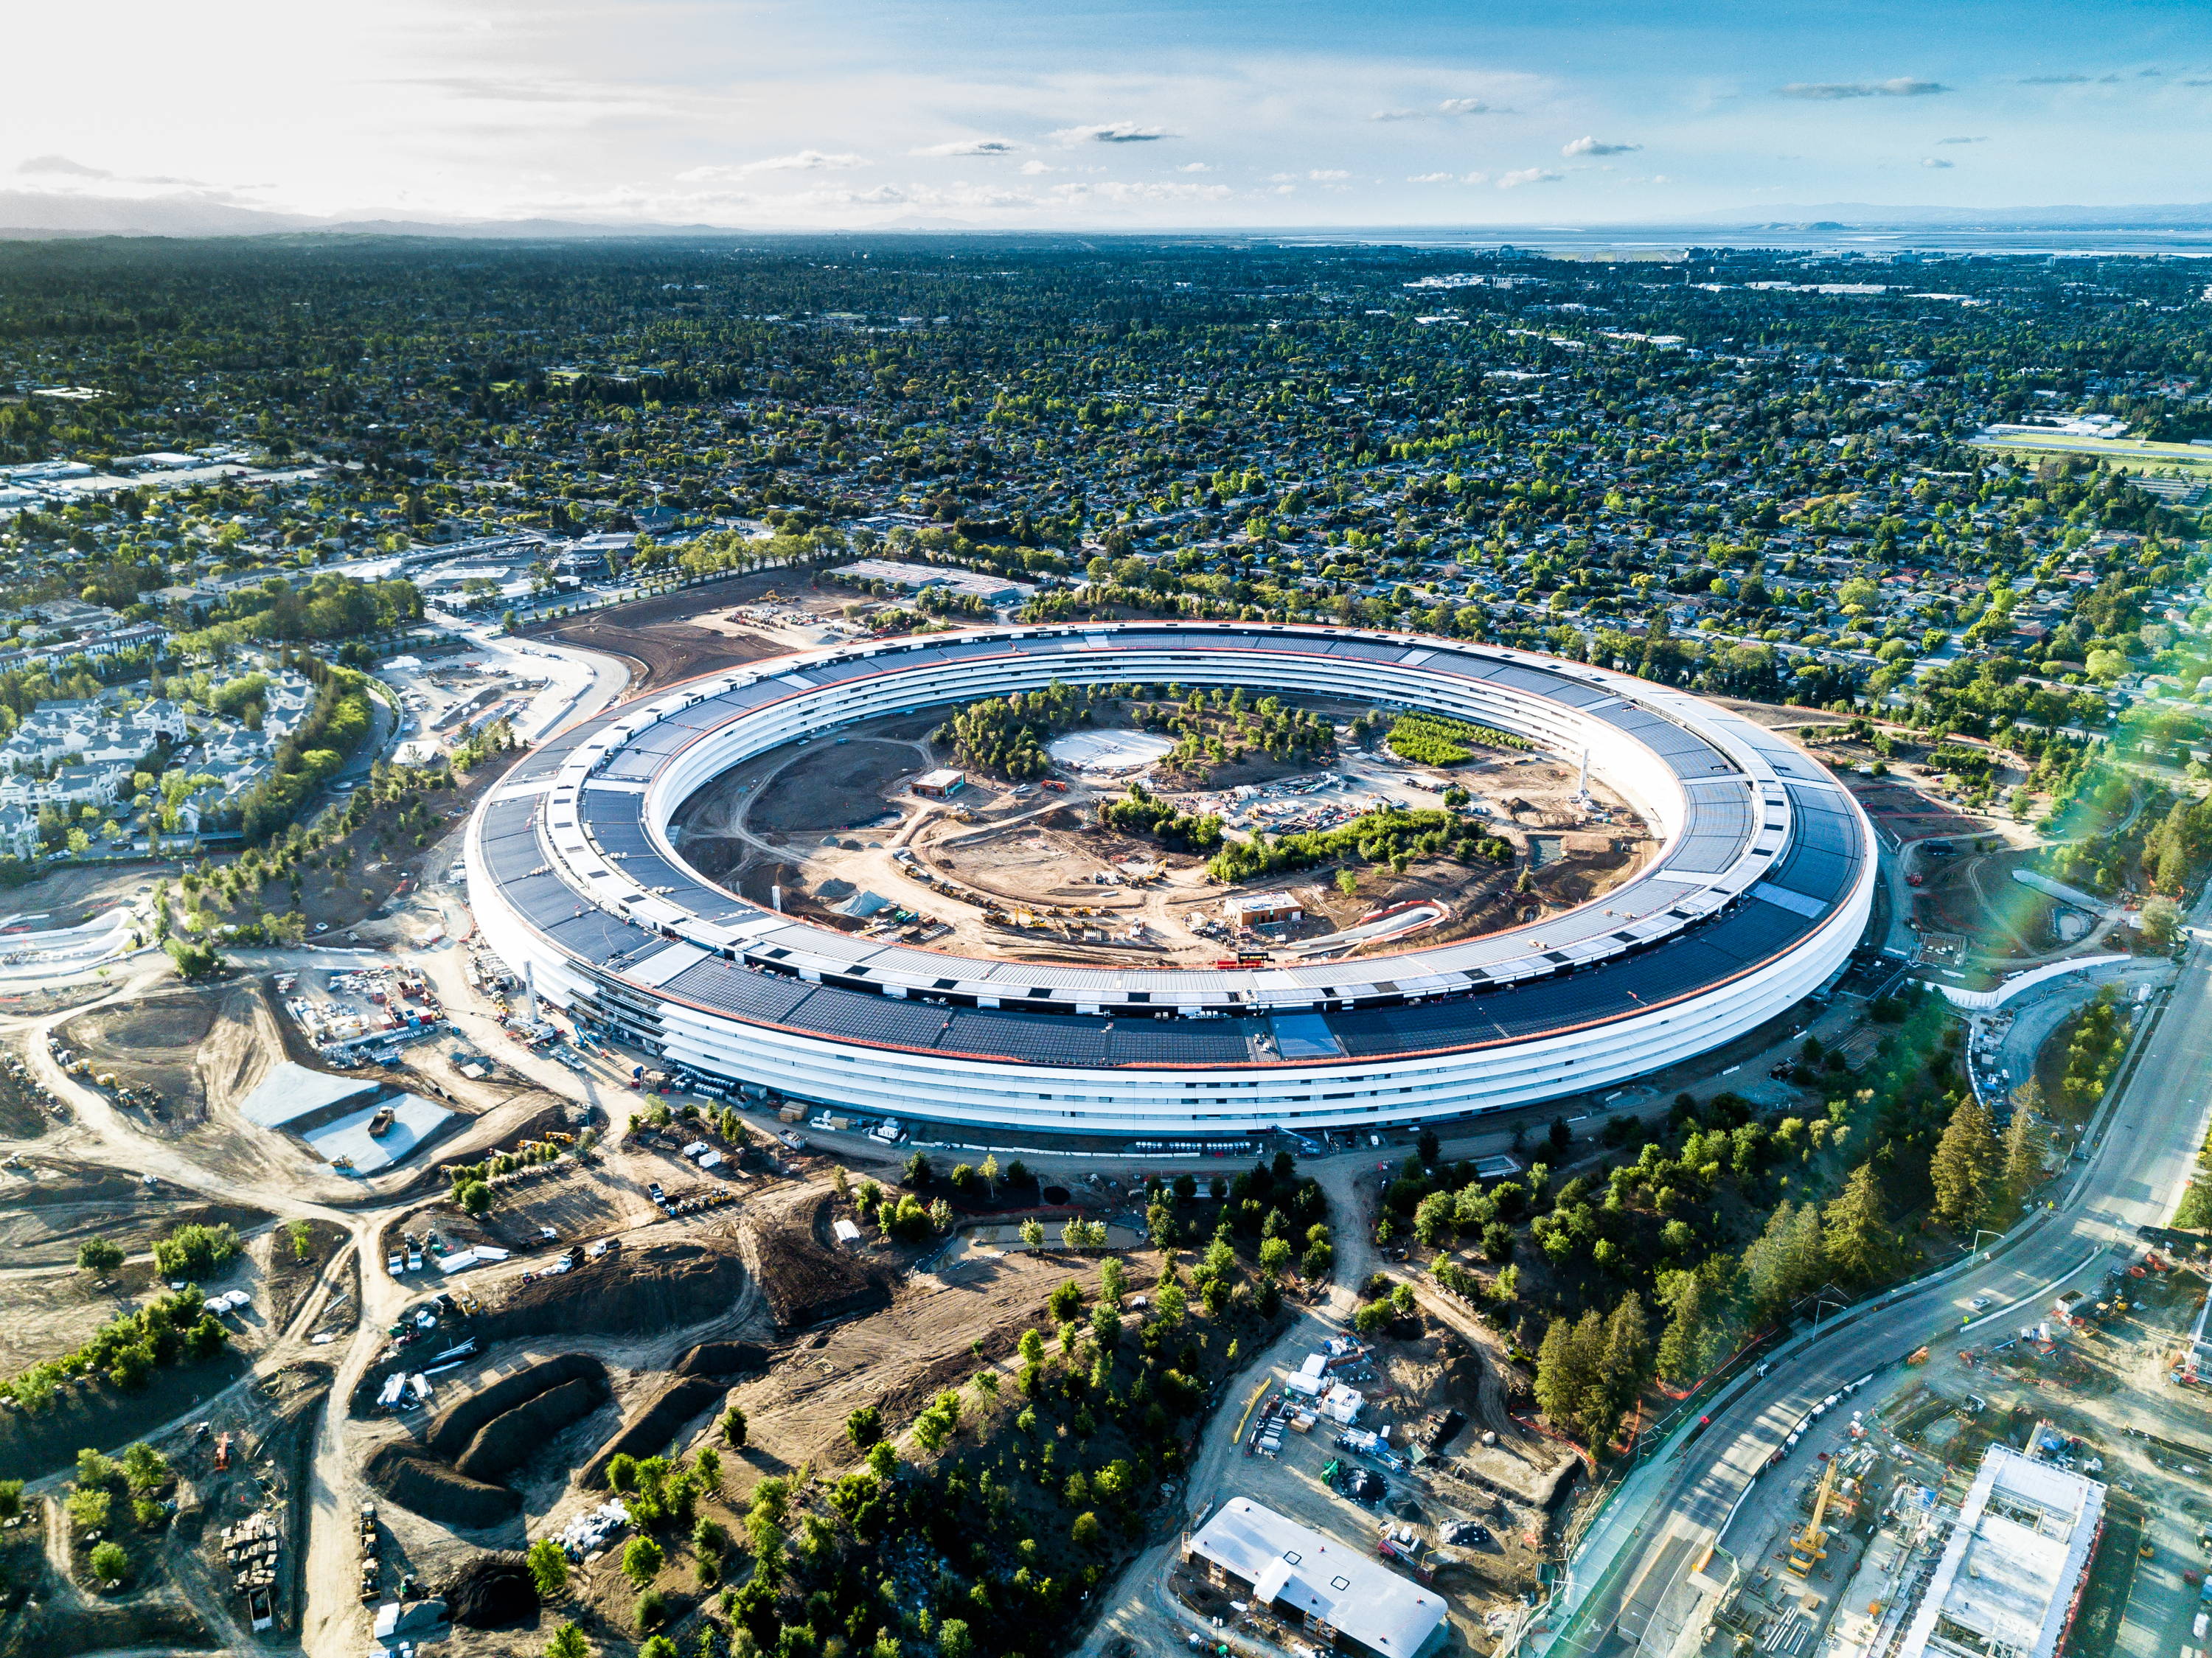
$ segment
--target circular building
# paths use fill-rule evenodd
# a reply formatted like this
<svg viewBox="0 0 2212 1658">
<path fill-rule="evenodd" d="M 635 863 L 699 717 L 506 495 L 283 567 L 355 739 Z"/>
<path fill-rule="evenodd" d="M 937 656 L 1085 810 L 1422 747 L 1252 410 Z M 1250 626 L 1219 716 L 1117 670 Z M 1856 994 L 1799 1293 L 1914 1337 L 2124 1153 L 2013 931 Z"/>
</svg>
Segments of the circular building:
<svg viewBox="0 0 2212 1658">
<path fill-rule="evenodd" d="M 465 857 L 471 901 L 487 942 L 547 1000 L 712 1086 L 763 1088 L 857 1114 L 1176 1142 L 1445 1120 L 1604 1088 L 1714 1048 L 1780 1014 L 1841 971 L 1869 919 L 1876 868 L 1869 824 L 1849 793 L 1782 737 L 1700 699 L 1587 665 L 1487 646 L 1316 626 L 1133 623 L 1018 628 L 864 644 L 791 655 L 694 680 L 578 723 L 532 752 L 483 800 L 471 825 Z M 1048 965 L 955 955 L 841 932 L 747 902 L 698 874 L 672 847 L 670 818 L 703 784 L 757 754 L 866 720 L 1054 683 L 1218 683 L 1418 708 L 1512 732 L 1600 778 L 1653 828 L 1659 851 L 1626 881 L 1580 908 L 1482 937 L 1339 961 L 1182 970 Z"/>
</svg>

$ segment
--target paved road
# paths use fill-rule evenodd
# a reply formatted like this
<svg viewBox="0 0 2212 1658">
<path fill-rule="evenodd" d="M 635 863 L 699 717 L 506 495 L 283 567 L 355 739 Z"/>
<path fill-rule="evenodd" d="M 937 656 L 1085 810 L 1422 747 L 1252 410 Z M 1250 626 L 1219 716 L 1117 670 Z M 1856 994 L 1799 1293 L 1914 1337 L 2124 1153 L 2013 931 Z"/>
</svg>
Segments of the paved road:
<svg viewBox="0 0 2212 1658">
<path fill-rule="evenodd" d="M 2030 1219 L 1993 1260 L 1971 1262 L 1930 1286 L 1895 1295 L 1845 1317 L 1777 1363 L 1771 1376 L 1748 1380 L 1710 1412 L 1712 1426 L 1643 1472 L 1592 1533 L 1548 1624 L 1532 1640 L 1538 1653 L 1667 1655 L 1678 1631 L 1695 1629 L 1710 1608 L 1702 1581 L 1691 1576 L 1742 1496 L 1805 1410 L 1838 1387 L 1924 1343 L 1957 1336 L 1972 1297 L 1993 1296 L 1996 1309 L 1972 1319 L 1976 1328 L 2023 1322 L 2071 1278 L 2086 1288 L 2121 1251 L 2139 1248 L 2133 1228 L 2167 1221 L 2185 1183 L 2206 1128 L 2208 1066 L 2212 1066 L 2212 956 L 2198 934 L 2162 1015 L 2142 1042 L 2137 1061 L 2084 1142 L 2084 1160 L 2065 1176 L 2051 1209 Z M 2191 918 L 2197 929 L 2212 919 L 2212 895 Z"/>
</svg>

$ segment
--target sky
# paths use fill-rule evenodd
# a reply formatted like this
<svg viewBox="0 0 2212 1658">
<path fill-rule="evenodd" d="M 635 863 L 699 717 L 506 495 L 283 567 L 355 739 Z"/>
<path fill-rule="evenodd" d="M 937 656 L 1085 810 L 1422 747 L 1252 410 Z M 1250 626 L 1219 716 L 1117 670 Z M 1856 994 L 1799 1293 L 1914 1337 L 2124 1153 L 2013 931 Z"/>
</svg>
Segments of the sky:
<svg viewBox="0 0 2212 1658">
<path fill-rule="evenodd" d="M 334 6 L 231 0 L 210 8 L 118 0 L 96 9 L 27 6 L 11 21 L 9 95 L 0 102 L 0 188 L 16 206 L 52 195 L 155 199 L 317 216 L 473 220 L 533 217 L 796 229 L 945 223 L 1006 229 L 1659 223 L 1834 202 L 2002 207 L 2212 200 L 2212 0 L 1164 0 L 1150 4 L 1028 0 L 358 0 Z"/>
</svg>

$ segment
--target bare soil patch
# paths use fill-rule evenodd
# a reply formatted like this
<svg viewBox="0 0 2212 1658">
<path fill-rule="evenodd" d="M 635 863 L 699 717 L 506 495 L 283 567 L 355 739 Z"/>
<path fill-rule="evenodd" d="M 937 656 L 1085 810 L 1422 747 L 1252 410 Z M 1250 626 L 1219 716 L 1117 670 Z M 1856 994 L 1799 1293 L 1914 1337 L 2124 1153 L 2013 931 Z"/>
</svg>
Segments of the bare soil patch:
<svg viewBox="0 0 2212 1658">
<path fill-rule="evenodd" d="M 819 1188 L 808 1186 L 780 1200 L 771 1198 L 749 1208 L 739 1229 L 746 1259 L 780 1330 L 800 1329 L 880 1307 L 888 1303 L 890 1269 L 827 1241 L 831 1198 Z"/>
<path fill-rule="evenodd" d="M 753 804 L 745 823 L 757 832 L 778 834 L 851 829 L 884 816 L 887 794 L 895 781 L 928 768 L 921 755 L 910 744 L 863 738 L 827 744 L 787 768 Z"/>
<path fill-rule="evenodd" d="M 90 1061 L 94 1074 L 112 1074 L 130 1087 L 153 1090 L 161 1099 L 151 1112 L 156 1120 L 180 1126 L 205 1121 L 212 1100 L 231 1101 L 249 1090 L 274 1054 L 281 1052 L 272 1016 L 258 984 L 248 981 L 192 987 L 126 1003 L 112 1004 L 81 1013 L 57 1028 L 62 1043 Z"/>
<path fill-rule="evenodd" d="M 791 586 L 795 577 L 788 571 L 734 579 L 599 610 L 547 626 L 527 629 L 526 634 L 615 656 L 634 664 L 634 675 L 626 696 L 633 698 L 665 684 L 784 653 L 785 647 L 774 642 L 699 626 L 690 619 L 705 613 L 720 613 L 774 589 Z"/>
</svg>

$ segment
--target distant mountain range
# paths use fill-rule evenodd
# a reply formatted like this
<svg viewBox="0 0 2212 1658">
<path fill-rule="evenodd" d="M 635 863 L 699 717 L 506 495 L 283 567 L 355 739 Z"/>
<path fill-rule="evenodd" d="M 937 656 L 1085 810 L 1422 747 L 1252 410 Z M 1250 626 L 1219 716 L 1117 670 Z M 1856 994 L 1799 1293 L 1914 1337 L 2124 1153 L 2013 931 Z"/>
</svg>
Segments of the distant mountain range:
<svg viewBox="0 0 2212 1658">
<path fill-rule="evenodd" d="M 1839 203 L 1810 205 L 1778 205 L 1730 210 L 1687 216 L 1685 223 L 1748 228 L 1778 226 L 1876 229 L 1920 227 L 1990 229 L 2201 229 L 2212 228 L 2212 203 L 2169 204 L 2017 206 L 1991 209 Z"/>
<path fill-rule="evenodd" d="M 0 240 L 112 236 L 209 237 L 309 234 L 471 239 L 563 240 L 800 233 L 804 228 L 524 219 L 458 221 L 319 217 L 274 212 L 181 196 L 131 198 L 52 191 L 0 191 Z M 1759 206 L 1706 212 L 1644 229 L 1820 230 L 2212 230 L 2212 203 L 2021 207 L 1990 209 L 1838 203 Z M 994 228 L 957 220 L 909 215 L 872 231 L 959 233 Z M 1543 228 L 1500 224 L 1480 228 L 1504 234 Z M 1312 226 L 1304 234 L 1325 234 L 1336 227 Z"/>
</svg>

